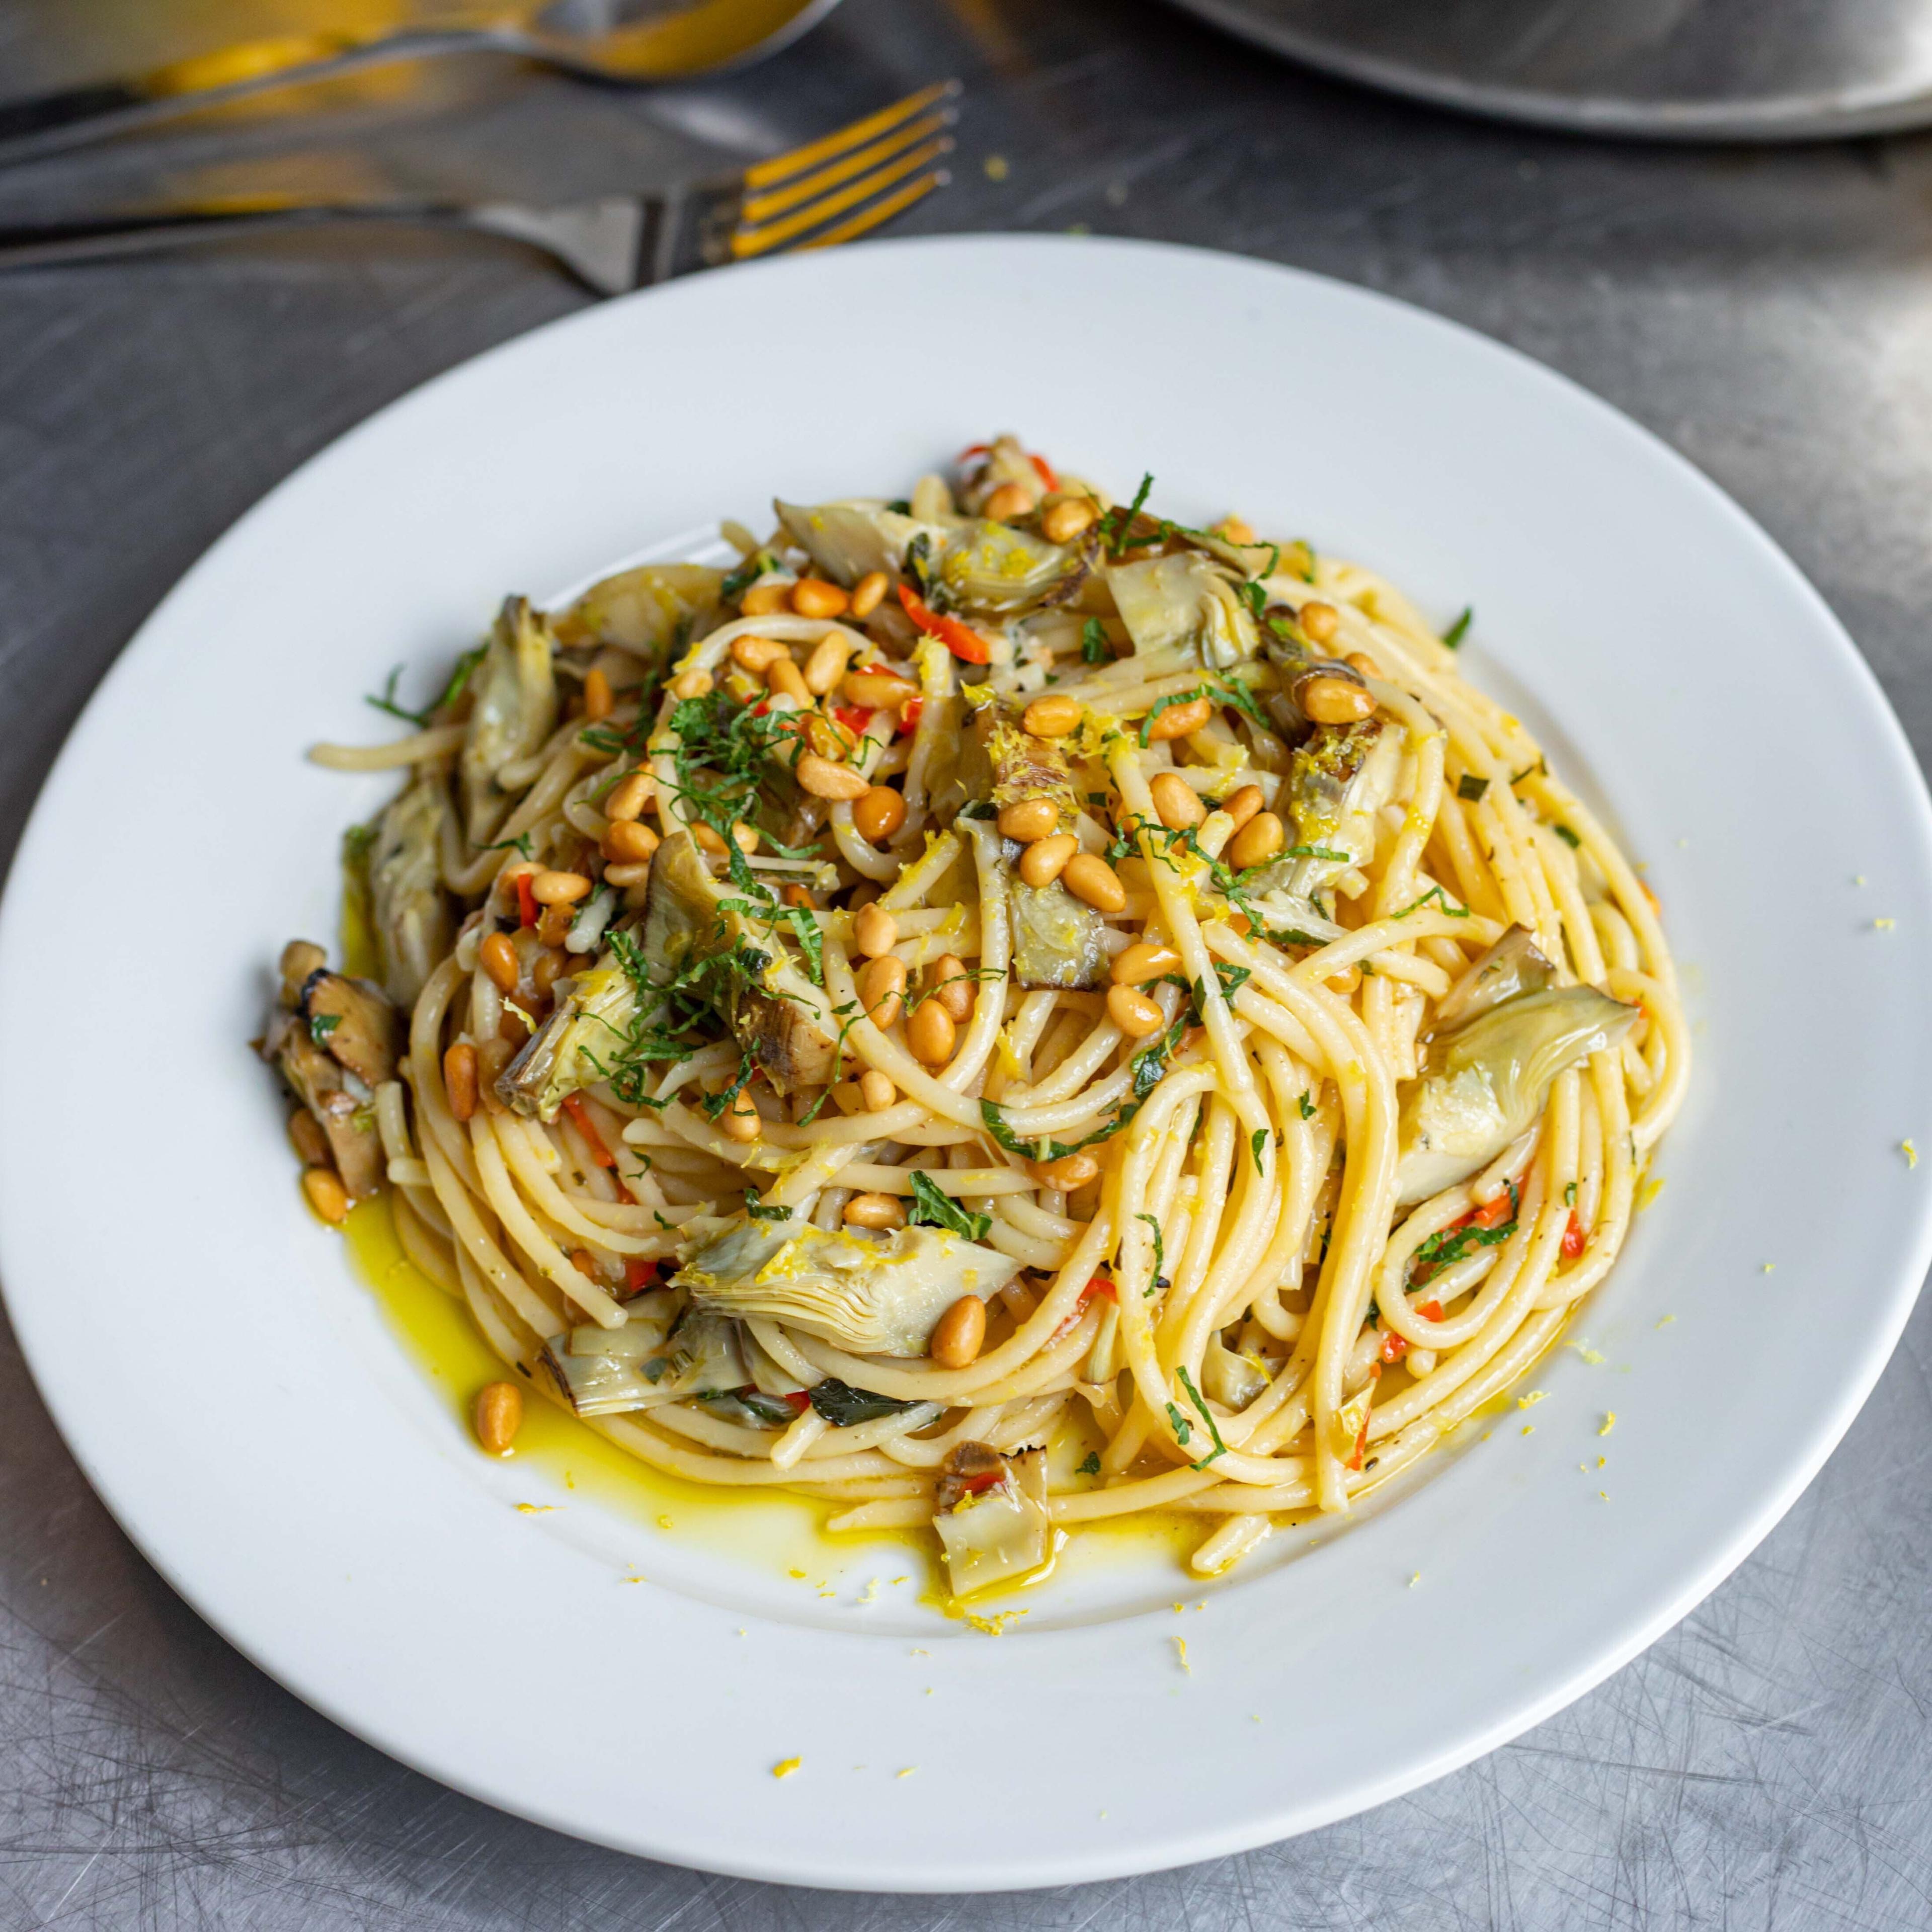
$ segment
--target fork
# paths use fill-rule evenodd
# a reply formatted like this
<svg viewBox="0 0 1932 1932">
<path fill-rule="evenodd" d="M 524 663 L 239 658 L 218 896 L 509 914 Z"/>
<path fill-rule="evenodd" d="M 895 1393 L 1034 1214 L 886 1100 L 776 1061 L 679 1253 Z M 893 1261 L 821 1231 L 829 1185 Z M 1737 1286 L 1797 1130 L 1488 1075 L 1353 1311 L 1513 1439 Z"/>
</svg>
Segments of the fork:
<svg viewBox="0 0 1932 1932">
<path fill-rule="evenodd" d="M 0 269 L 94 260 L 226 238 L 350 222 L 452 228 L 524 244 L 547 255 L 597 294 L 611 296 L 699 270 L 774 254 L 841 245 L 873 230 L 949 182 L 940 162 L 951 149 L 958 80 L 934 84 L 835 131 L 731 175 L 656 193 L 543 208 L 508 202 L 208 203 L 161 212 L 0 229 Z"/>
</svg>

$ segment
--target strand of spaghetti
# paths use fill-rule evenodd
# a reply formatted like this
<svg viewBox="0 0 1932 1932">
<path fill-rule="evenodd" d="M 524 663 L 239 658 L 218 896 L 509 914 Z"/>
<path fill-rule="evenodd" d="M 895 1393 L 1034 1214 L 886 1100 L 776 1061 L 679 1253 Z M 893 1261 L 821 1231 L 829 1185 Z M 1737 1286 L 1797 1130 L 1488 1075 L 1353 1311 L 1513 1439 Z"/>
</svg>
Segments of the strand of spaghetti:
<svg viewBox="0 0 1932 1932">
<path fill-rule="evenodd" d="M 1609 987 L 1614 997 L 1638 1001 L 1664 1038 L 1666 1073 L 1629 1130 L 1638 1155 L 1646 1154 L 1669 1126 L 1681 1106 L 1688 1086 L 1690 1058 L 1688 1026 L 1669 981 L 1661 977 L 1621 971 L 1609 975 Z"/>
<path fill-rule="evenodd" d="M 495 1124 L 495 1143 L 502 1154 L 512 1177 L 523 1196 L 555 1227 L 619 1255 L 639 1256 L 662 1250 L 653 1236 L 628 1234 L 592 1221 L 578 1210 L 544 1167 L 533 1143 L 543 1134 L 541 1127 L 514 1116 L 502 1116 Z"/>
<path fill-rule="evenodd" d="M 510 1240 L 534 1262 L 541 1274 L 598 1324 L 607 1328 L 621 1327 L 626 1319 L 622 1310 L 604 1291 L 576 1268 L 566 1254 L 542 1232 L 518 1197 L 508 1170 L 492 1118 L 480 1109 L 470 1122 L 471 1144 L 484 1196 Z"/>
<path fill-rule="evenodd" d="M 456 1232 L 459 1270 L 466 1258 L 536 1336 L 545 1340 L 563 1332 L 567 1325 L 502 1252 L 479 1217 L 476 1198 L 461 1183 L 438 1142 L 426 1144 L 425 1152 L 433 1188 Z"/>
<path fill-rule="evenodd" d="M 347 772 L 371 772 L 398 768 L 443 757 L 460 748 L 466 734 L 464 725 L 454 724 L 428 728 L 381 746 L 354 746 L 324 742 L 311 746 L 307 755 L 311 762 L 328 769 Z"/>
</svg>

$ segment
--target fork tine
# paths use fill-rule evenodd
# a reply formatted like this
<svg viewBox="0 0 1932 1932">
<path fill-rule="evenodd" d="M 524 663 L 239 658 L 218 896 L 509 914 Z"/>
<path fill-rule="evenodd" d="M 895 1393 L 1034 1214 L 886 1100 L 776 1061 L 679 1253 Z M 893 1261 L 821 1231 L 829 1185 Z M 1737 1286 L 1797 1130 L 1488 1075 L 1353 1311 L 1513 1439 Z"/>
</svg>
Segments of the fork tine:
<svg viewBox="0 0 1932 1932">
<path fill-rule="evenodd" d="M 936 170 L 903 186 L 890 196 L 827 230 L 793 244 L 790 248 L 779 252 L 798 252 L 837 246 L 856 238 L 897 215 L 933 191 L 948 185 L 950 178 L 944 170 Z"/>
<path fill-rule="evenodd" d="M 899 128 L 883 139 L 806 174 L 781 188 L 746 196 L 741 206 L 741 220 L 748 224 L 758 225 L 865 172 L 910 146 L 941 134 L 954 118 L 949 111 L 928 115 Z M 939 142 L 941 152 L 950 151 L 950 141 Z"/>
<path fill-rule="evenodd" d="M 962 84 L 955 79 L 933 85 L 827 135 L 746 169 L 740 178 L 747 192 L 767 188 L 799 172 L 877 140 L 901 124 L 958 94 Z"/>
<path fill-rule="evenodd" d="M 834 218 L 856 208 L 886 188 L 929 166 L 949 148 L 950 142 L 942 140 L 928 142 L 862 177 L 818 198 L 779 219 L 756 226 L 741 226 L 733 233 L 730 248 L 735 260 L 751 259 L 783 247 Z"/>
</svg>

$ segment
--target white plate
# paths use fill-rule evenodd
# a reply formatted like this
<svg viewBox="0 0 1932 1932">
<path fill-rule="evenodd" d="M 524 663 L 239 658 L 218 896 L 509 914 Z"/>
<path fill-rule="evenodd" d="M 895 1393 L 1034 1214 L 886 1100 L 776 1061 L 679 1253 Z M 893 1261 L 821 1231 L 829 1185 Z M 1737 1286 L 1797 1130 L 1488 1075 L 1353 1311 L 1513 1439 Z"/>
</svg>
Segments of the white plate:
<svg viewBox="0 0 1932 1932">
<path fill-rule="evenodd" d="M 316 458 L 241 521 L 166 600 L 101 688 L 51 778 L 16 862 L 0 941 L 0 1242 L 9 1309 L 41 1389 L 88 1478 L 144 1552 L 226 1636 L 301 1696 L 382 1748 L 452 1785 L 584 1838 L 728 1873 L 879 1890 L 1001 1888 L 1093 1880 L 1242 1850 L 1383 1802 L 1492 1748 L 1578 1696 L 1685 1613 L 1766 1532 L 1837 1442 L 1894 1346 L 1928 1259 L 1928 1186 L 1899 1144 L 1932 1132 L 1932 1032 L 1910 1022 L 1932 973 L 1932 814 L 1902 735 L 1840 628 L 1794 569 L 1734 506 L 1663 446 L 1563 380 L 1474 335 L 1353 289 L 1236 259 L 1118 242 L 1015 238 L 903 242 L 730 272 L 596 309 L 477 359 L 392 407 Z M 1230 508 L 1388 572 L 1442 620 L 1473 602 L 1472 661 L 1612 811 L 1661 896 L 1698 1024 L 1695 1093 L 1661 1156 L 1668 1184 L 1563 1352 L 1536 1376 L 1548 1400 L 1520 1414 L 1312 1552 L 1282 1538 L 1211 1595 L 1160 1560 L 1087 1564 L 996 1642 L 931 1616 L 868 1555 L 830 1592 L 482 1459 L 298 1199 L 268 1077 L 246 1051 L 284 938 L 332 932 L 335 838 L 388 789 L 304 764 L 312 740 L 382 735 L 359 698 L 400 661 L 421 690 L 512 587 L 545 595 L 652 540 L 789 496 L 898 488 L 970 440 L 1004 428 L 1120 488 L 1154 470 L 1163 511 L 1202 520 Z"/>
</svg>

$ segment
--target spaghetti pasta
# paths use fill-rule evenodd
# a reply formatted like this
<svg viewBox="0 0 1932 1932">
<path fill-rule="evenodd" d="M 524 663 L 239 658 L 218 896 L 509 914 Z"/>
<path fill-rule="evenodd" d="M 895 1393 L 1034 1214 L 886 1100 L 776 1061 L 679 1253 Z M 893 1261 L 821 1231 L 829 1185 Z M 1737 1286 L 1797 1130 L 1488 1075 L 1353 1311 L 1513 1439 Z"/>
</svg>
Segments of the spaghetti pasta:
<svg viewBox="0 0 1932 1932">
<path fill-rule="evenodd" d="M 1617 1258 L 1650 1160 L 1684 1094 L 1690 1046 L 1655 903 L 1606 830 L 1554 775 L 1522 724 L 1462 676 L 1455 650 L 1379 578 L 1228 520 L 1202 531 L 1114 500 L 1000 438 L 902 500 L 778 506 L 779 529 L 730 568 L 659 564 L 620 572 L 548 616 L 517 598 L 398 746 L 314 754 L 350 770 L 409 766 L 406 789 L 350 847 L 380 956 L 380 985 L 330 970 L 320 947 L 292 945 L 266 1050 L 316 1124 L 348 1197 L 391 1189 L 405 1252 L 459 1299 L 522 1384 L 569 1406 L 645 1463 L 716 1485 L 785 1484 L 838 1504 L 835 1528 L 932 1523 L 961 1595 L 1039 1570 L 1065 1528 L 1149 1510 L 1198 1514 L 1202 1572 L 1238 1562 L 1281 1520 L 1346 1510 L 1522 1375 Z"/>
</svg>

